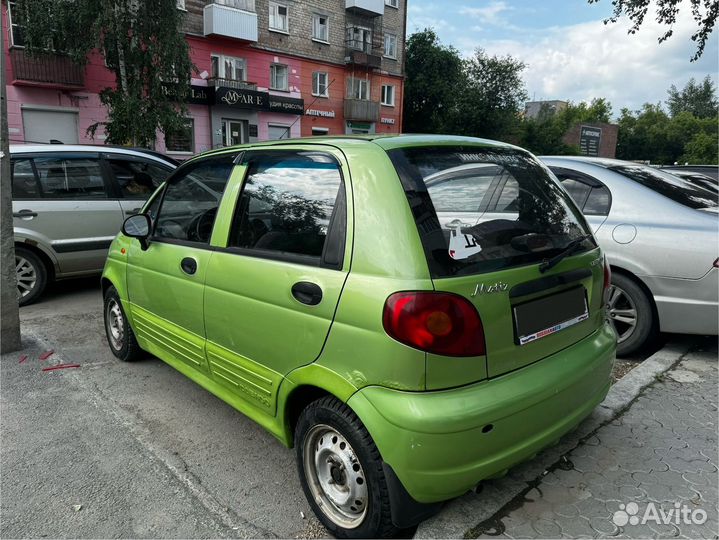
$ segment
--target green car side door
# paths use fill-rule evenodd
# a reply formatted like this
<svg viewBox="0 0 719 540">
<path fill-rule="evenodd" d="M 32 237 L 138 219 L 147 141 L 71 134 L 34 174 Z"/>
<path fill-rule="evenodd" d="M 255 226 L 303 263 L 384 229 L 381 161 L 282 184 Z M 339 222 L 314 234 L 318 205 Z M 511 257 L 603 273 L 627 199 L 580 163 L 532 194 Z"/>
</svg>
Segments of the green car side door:
<svg viewBox="0 0 719 540">
<path fill-rule="evenodd" d="M 187 374 L 189 368 L 208 373 L 205 351 L 205 336 L 203 314 L 204 281 L 212 254 L 209 243 L 214 220 L 226 184 L 232 169 L 236 152 L 191 163 L 180 169 L 167 183 L 160 197 L 155 197 L 148 211 L 153 221 L 153 232 L 144 251 L 137 240 L 131 241 L 127 256 L 127 288 L 133 325 L 138 342 L 142 348 L 168 361 Z"/>
<path fill-rule="evenodd" d="M 297 367 L 312 363 L 321 353 L 349 268 L 351 233 L 346 223 L 352 223 L 347 168 L 342 153 L 330 147 L 283 145 L 281 149 L 256 149 L 245 152 L 233 175 L 224 199 L 212 241 L 214 252 L 207 269 L 204 305 L 208 365 L 213 379 L 263 414 L 275 416 L 278 387 L 284 376 Z"/>
</svg>

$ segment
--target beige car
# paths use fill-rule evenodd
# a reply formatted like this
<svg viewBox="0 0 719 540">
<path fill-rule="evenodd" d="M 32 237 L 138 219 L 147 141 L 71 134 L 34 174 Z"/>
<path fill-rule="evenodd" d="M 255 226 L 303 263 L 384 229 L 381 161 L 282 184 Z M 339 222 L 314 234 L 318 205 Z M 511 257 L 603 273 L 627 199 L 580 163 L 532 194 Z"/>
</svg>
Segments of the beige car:
<svg viewBox="0 0 719 540">
<path fill-rule="evenodd" d="M 174 160 L 150 151 L 100 146 L 60 145 L 17 145 L 10 148 L 12 173 L 14 229 L 19 305 L 26 305 L 36 300 L 52 280 L 100 273 L 110 244 L 127 216 L 139 211 L 146 199 L 176 166 Z"/>
</svg>

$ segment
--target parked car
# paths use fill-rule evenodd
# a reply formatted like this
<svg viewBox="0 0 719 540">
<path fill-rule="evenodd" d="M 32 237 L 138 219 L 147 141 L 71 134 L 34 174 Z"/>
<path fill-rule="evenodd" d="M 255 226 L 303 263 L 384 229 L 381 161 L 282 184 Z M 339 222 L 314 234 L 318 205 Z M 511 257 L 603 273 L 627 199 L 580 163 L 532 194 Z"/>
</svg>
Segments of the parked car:
<svg viewBox="0 0 719 540">
<path fill-rule="evenodd" d="M 38 299 L 50 280 L 101 273 L 110 243 L 119 230 L 125 217 L 139 211 L 144 202 L 177 165 L 171 158 L 164 159 L 155 152 L 121 148 L 84 145 L 14 145 L 10 147 L 12 172 L 13 214 L 19 305 L 26 305 Z"/>
<path fill-rule="evenodd" d="M 667 165 L 660 168 L 669 172 L 681 171 L 699 173 L 713 178 L 715 182 L 719 181 L 719 165 Z"/>
<path fill-rule="evenodd" d="M 330 532 L 339 537 L 369 538 L 388 536 L 425 518 L 443 502 L 529 458 L 579 423 L 603 399 L 609 387 L 616 337 L 606 318 L 603 296 L 609 285 L 608 268 L 584 218 L 568 195 L 531 154 L 515 147 L 471 138 L 428 136 L 392 136 L 287 140 L 221 149 L 184 163 L 150 199 L 140 214 L 129 217 L 110 249 L 102 280 L 106 334 L 112 354 L 124 361 L 154 354 L 267 429 L 285 445 L 295 447 L 301 483 L 310 506 Z M 500 183 L 519 186 L 518 220 L 497 219 L 468 223 Z M 463 219 L 445 222 L 441 208 L 448 208 Z"/>
<path fill-rule="evenodd" d="M 703 189 L 674 175 L 652 167 L 618 160 L 578 157 L 547 157 L 542 159 L 559 179 L 583 211 L 610 262 L 612 270 L 612 287 L 609 299 L 609 312 L 618 332 L 618 355 L 626 355 L 636 351 L 652 340 L 658 331 L 692 334 L 716 335 L 718 323 L 718 270 L 717 192 Z"/>
<path fill-rule="evenodd" d="M 674 168 L 668 169 L 664 167 L 663 171 L 679 177 L 701 188 L 716 192 L 719 192 L 719 183 L 716 179 L 704 174 L 699 173 L 692 171 L 683 170 Z"/>
</svg>

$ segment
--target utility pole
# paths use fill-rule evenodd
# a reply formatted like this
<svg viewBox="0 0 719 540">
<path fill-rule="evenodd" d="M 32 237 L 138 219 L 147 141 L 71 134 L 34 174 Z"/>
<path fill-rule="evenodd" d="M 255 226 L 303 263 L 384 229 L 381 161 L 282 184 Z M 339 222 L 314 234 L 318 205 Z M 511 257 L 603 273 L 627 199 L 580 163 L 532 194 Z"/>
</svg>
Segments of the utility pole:
<svg viewBox="0 0 719 540">
<path fill-rule="evenodd" d="M 18 296 L 14 243 L 12 206 L 12 185 L 10 165 L 9 138 L 7 111 L 5 37 L 5 27 L 0 29 L 0 353 L 12 352 L 21 348 Z"/>
</svg>

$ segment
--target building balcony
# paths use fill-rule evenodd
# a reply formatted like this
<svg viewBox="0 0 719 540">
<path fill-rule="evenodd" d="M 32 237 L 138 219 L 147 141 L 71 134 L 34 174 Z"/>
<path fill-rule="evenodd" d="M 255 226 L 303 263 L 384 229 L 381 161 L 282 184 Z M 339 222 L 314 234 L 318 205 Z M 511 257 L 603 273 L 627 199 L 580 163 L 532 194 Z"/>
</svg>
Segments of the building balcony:
<svg viewBox="0 0 719 540">
<path fill-rule="evenodd" d="M 204 35 L 217 35 L 255 43 L 258 39 L 258 23 L 254 0 L 216 0 L 204 6 L 203 13 Z"/>
<path fill-rule="evenodd" d="M 375 122 L 379 121 L 379 113 L 380 109 L 379 102 L 367 100 L 351 99 L 344 99 L 344 114 L 345 120 L 349 120 L 371 122 Z"/>
<path fill-rule="evenodd" d="M 365 16 L 375 17 L 384 15 L 385 0 L 345 0 L 346 10 L 350 12 Z"/>
<path fill-rule="evenodd" d="M 351 47 L 348 47 L 346 51 L 345 63 L 348 64 L 380 69 L 381 67 L 382 56 L 368 52 Z"/>
<path fill-rule="evenodd" d="M 208 79 L 208 85 L 215 88 L 230 88 L 240 90 L 248 90 L 257 91 L 257 83 L 232 79 L 218 78 L 212 77 Z"/>
<path fill-rule="evenodd" d="M 11 48 L 9 52 L 14 78 L 13 84 L 24 85 L 42 86 L 51 88 L 76 89 L 84 88 L 84 67 L 73 63 L 69 57 L 57 54 L 50 54 L 38 56 L 31 56 L 22 48 Z"/>
</svg>

